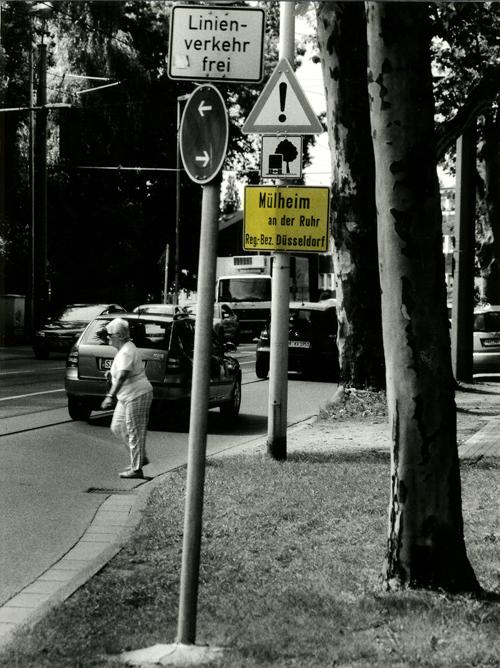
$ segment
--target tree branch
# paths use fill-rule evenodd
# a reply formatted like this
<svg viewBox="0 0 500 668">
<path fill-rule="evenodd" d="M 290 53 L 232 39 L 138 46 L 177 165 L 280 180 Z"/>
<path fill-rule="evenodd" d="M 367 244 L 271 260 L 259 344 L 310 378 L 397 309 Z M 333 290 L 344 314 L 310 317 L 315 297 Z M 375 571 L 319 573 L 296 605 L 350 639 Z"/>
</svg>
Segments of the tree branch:
<svg viewBox="0 0 500 668">
<path fill-rule="evenodd" d="M 471 91 L 462 106 L 453 118 L 439 125 L 436 130 L 436 161 L 439 162 L 444 156 L 446 152 L 457 139 L 473 122 L 481 113 L 488 109 L 497 96 L 500 90 L 500 65 L 490 67 L 476 87 Z"/>
</svg>

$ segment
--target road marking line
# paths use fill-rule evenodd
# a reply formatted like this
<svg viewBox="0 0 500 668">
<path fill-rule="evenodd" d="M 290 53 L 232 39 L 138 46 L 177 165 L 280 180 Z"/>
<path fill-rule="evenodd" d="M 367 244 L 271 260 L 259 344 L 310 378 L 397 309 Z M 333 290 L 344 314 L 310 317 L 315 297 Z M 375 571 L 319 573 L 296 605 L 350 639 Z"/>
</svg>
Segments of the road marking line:
<svg viewBox="0 0 500 668">
<path fill-rule="evenodd" d="M 60 389 L 58 389 L 45 391 L 41 391 L 22 395 L 12 396 L 0 398 L 0 401 L 5 401 L 18 399 L 39 395 L 60 392 L 65 392 L 64 388 Z"/>
<path fill-rule="evenodd" d="M 6 375 L 19 374 L 33 374 L 38 373 L 42 370 L 36 369 L 38 370 L 20 370 L 14 371 L 0 372 L 0 376 Z M 43 371 L 63 370 L 67 367 L 51 367 L 53 368 L 49 368 L 43 369 Z"/>
</svg>

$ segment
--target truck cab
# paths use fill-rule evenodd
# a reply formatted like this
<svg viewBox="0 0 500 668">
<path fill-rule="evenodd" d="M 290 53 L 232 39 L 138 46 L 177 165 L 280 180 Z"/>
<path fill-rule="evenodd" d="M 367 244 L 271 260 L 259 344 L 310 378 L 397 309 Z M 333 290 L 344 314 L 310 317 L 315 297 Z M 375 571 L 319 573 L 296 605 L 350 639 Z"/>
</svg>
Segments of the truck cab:
<svg viewBox="0 0 500 668">
<path fill-rule="evenodd" d="M 240 337 L 242 341 L 257 339 L 269 318 L 271 309 L 272 261 L 271 255 L 246 255 L 222 257 L 217 258 L 217 275 L 215 301 L 222 304 L 228 304 L 238 317 L 240 326 Z M 292 257 L 290 277 L 290 298 L 296 300 L 309 299 L 308 263 L 308 258 Z"/>
<path fill-rule="evenodd" d="M 258 336 L 269 316 L 271 307 L 271 276 L 258 274 L 253 275 L 239 274 L 220 276 L 217 280 L 216 302 L 229 305 L 239 319 L 240 333 L 241 340 L 252 340 Z"/>
</svg>

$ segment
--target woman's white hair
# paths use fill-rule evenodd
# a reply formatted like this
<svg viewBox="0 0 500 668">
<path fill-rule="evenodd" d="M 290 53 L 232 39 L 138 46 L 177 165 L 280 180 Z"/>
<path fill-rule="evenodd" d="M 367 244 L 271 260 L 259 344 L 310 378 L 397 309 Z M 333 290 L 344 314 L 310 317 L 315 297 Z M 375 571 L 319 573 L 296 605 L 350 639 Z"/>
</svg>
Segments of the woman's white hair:
<svg viewBox="0 0 500 668">
<path fill-rule="evenodd" d="M 129 325 L 127 321 L 121 318 L 114 318 L 106 327 L 106 331 L 110 334 L 117 334 L 121 338 L 129 338 L 130 336 Z"/>
</svg>

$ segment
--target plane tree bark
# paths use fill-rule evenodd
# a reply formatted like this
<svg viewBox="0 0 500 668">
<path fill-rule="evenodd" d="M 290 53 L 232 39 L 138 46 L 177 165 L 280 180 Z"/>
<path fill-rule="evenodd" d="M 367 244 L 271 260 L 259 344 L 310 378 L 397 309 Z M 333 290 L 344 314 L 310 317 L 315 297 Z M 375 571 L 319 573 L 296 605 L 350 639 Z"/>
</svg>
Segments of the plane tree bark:
<svg viewBox="0 0 500 668">
<path fill-rule="evenodd" d="M 340 384 L 348 387 L 381 389 L 385 387 L 385 373 L 381 329 L 381 314 L 376 232 L 376 216 L 374 192 L 375 177 L 373 151 L 370 134 L 368 96 L 366 82 L 367 49 L 365 37 L 365 11 L 363 2 L 319 2 L 317 8 L 318 41 L 327 103 L 327 123 L 331 157 L 332 176 L 331 191 L 332 228 L 336 282 L 337 311 L 339 326 L 337 340 L 339 352 Z"/>
<path fill-rule="evenodd" d="M 446 307 L 439 190 L 435 164 L 434 108 L 430 62 L 428 6 L 422 3 L 389 3 L 367 2 L 368 74 L 372 136 L 375 157 L 379 260 L 382 295 L 382 318 L 389 417 L 391 432 L 391 486 L 387 550 L 383 580 L 386 588 L 420 587 L 439 588 L 449 591 L 477 591 L 479 586 L 467 556 L 464 542 L 458 452 L 456 438 L 456 410 Z"/>
</svg>

